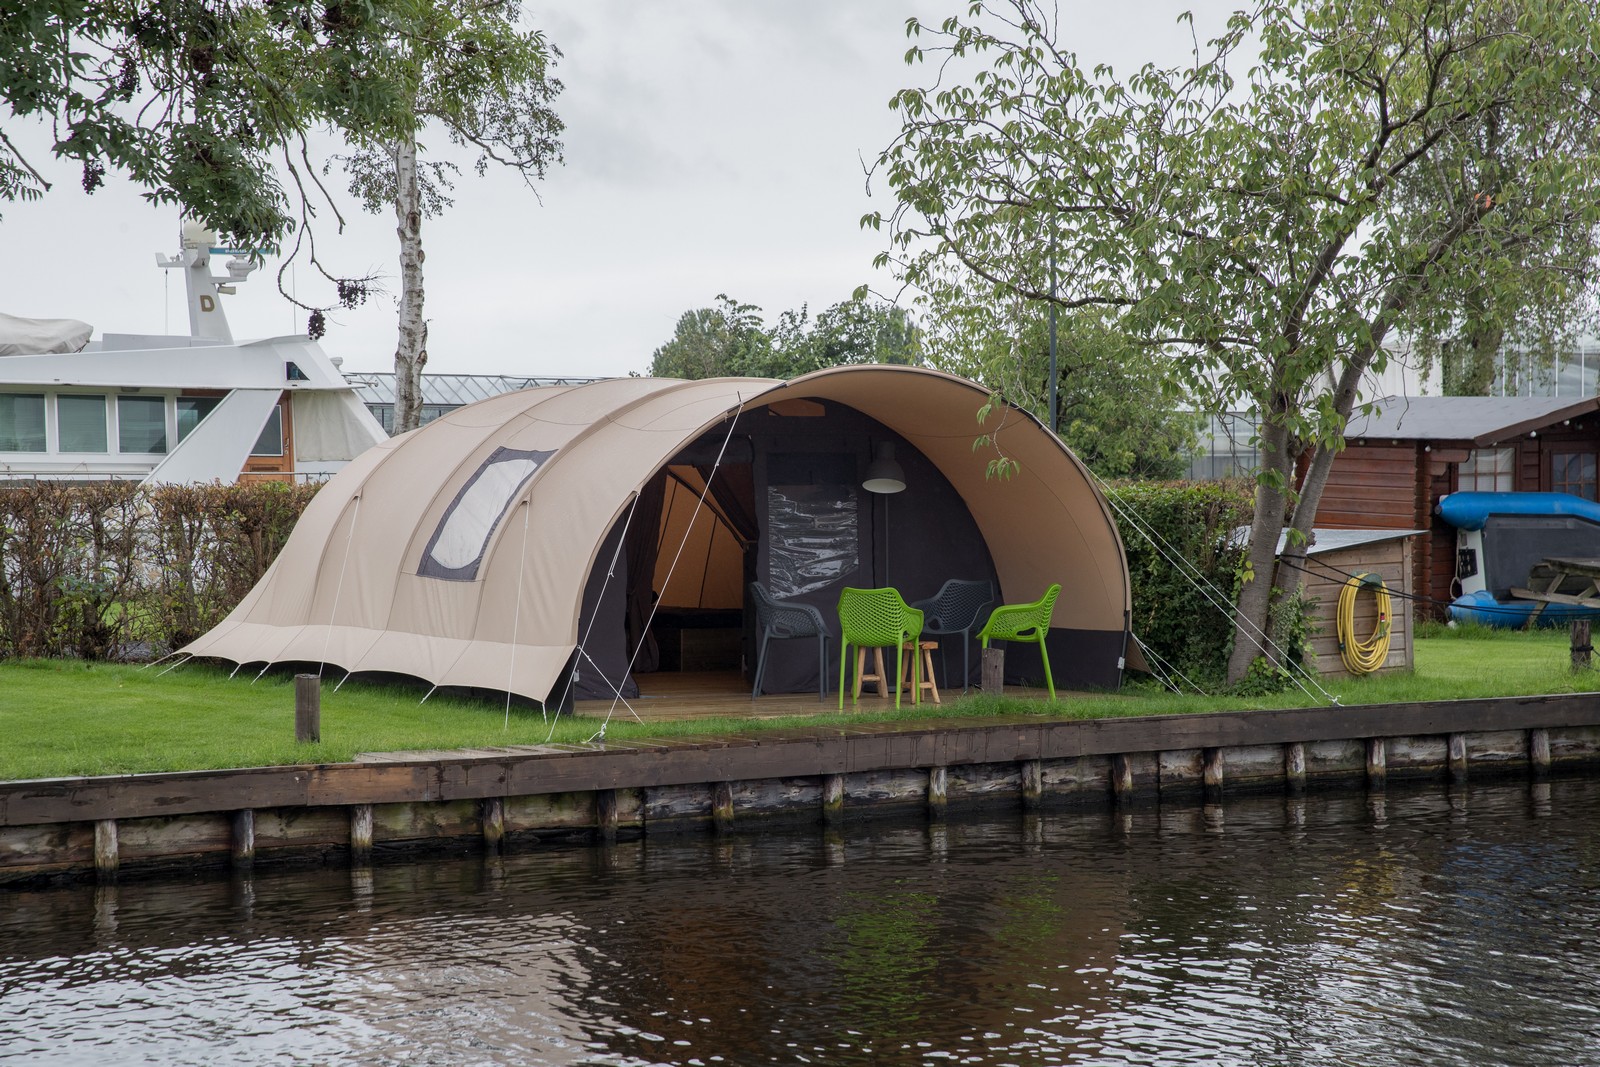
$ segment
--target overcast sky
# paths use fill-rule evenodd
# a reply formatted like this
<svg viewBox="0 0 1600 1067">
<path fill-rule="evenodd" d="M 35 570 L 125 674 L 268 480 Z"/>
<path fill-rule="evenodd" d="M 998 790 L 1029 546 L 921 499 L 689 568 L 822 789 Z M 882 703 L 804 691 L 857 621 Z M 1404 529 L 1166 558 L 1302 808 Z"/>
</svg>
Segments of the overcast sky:
<svg viewBox="0 0 1600 1067">
<path fill-rule="evenodd" d="M 861 283 L 892 287 L 871 266 L 884 238 L 857 226 L 861 215 L 889 202 L 881 180 L 867 193 L 863 168 L 899 130 L 887 101 L 897 89 L 931 79 L 929 68 L 904 65 L 906 16 L 936 19 L 966 10 L 965 0 L 632 0 L 576 0 L 524 9 L 564 53 L 556 72 L 566 87 L 554 104 L 566 124 L 565 165 L 552 171 L 534 196 L 511 174 L 463 172 L 453 209 L 424 225 L 430 371 L 538 375 L 615 375 L 644 370 L 685 309 L 709 305 L 721 291 L 762 307 L 769 323 L 784 309 L 809 304 L 814 312 L 844 299 Z M 0 311 L 20 316 L 83 318 L 100 332 L 187 332 L 181 279 L 156 268 L 153 254 L 177 251 L 177 210 L 150 208 L 128 184 L 112 180 L 92 197 L 82 195 L 76 170 L 51 166 L 52 191 L 36 204 L 0 204 Z M 1118 4 L 1063 2 L 1064 42 L 1088 63 L 1111 61 L 1122 74 L 1149 60 L 1171 63 L 1184 59 L 1190 37 L 1174 20 L 1189 4 L 1167 0 L 1127 0 Z M 347 197 L 348 228 L 337 237 L 327 215 L 319 222 L 319 248 L 344 273 L 378 272 L 397 288 L 393 218 L 366 215 Z M 392 296 L 379 296 L 358 312 L 338 311 L 322 345 L 351 371 L 392 367 L 396 317 Z M 270 264 L 225 304 L 237 338 L 304 331 L 305 316 L 276 294 Z M 49 163 L 42 136 L 12 123 L 6 129 Z M 301 268 L 295 280 L 309 290 L 309 273 Z"/>
</svg>

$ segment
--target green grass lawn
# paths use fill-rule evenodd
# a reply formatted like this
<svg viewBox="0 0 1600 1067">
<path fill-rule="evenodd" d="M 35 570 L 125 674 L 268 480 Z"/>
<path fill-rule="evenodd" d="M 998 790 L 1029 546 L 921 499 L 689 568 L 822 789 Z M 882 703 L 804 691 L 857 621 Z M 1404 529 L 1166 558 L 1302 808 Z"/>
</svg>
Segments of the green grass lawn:
<svg viewBox="0 0 1600 1067">
<path fill-rule="evenodd" d="M 0 662 L 0 780 L 189 769 L 346 761 L 358 752 L 584 741 L 595 733 L 594 720 L 561 719 L 548 724 L 537 710 L 512 707 L 508 723 L 503 701 L 469 701 L 437 695 L 424 704 L 421 689 L 348 683 L 336 693 L 324 687 L 321 743 L 299 746 L 293 740 L 293 681 L 286 675 L 228 677 L 225 671 L 191 664 L 162 675 L 155 669 L 65 661 Z M 1571 674 L 1566 631 L 1518 632 L 1432 628 L 1416 642 L 1415 673 L 1322 684 L 1346 705 L 1595 690 L 1600 683 L 1591 673 Z M 1132 685 L 1119 695 L 1064 696 L 1056 705 L 977 696 L 936 707 L 760 720 L 728 719 L 638 725 L 620 708 L 606 730 L 609 738 L 654 737 L 884 721 L 1029 714 L 1063 719 L 1304 706 L 1328 702 L 1318 692 L 1291 691 L 1251 699 L 1172 694 Z"/>
</svg>

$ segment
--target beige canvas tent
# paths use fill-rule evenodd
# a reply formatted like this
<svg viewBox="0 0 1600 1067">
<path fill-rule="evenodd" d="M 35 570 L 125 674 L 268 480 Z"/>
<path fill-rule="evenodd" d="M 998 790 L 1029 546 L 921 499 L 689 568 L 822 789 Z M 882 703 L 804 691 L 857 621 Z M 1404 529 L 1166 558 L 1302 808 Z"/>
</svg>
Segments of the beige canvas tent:
<svg viewBox="0 0 1600 1067">
<path fill-rule="evenodd" d="M 508 691 L 539 701 L 560 700 L 574 680 L 579 696 L 634 692 L 639 677 L 668 660 L 657 640 L 704 627 L 748 632 L 745 583 L 767 581 L 774 593 L 816 604 L 830 621 L 842 586 L 894 585 L 910 600 L 932 595 L 945 578 L 989 578 L 1007 603 L 1036 599 L 1051 582 L 1062 583 L 1049 645 L 1057 683 L 1115 687 L 1121 675 L 1130 603 L 1125 559 L 1108 507 L 1075 457 L 1034 419 L 1016 409 L 996 410 L 984 427 L 1021 469 L 1006 481 L 987 477 L 984 457 L 974 453 L 975 412 L 988 396 L 979 385 L 939 372 L 896 365 L 827 369 L 787 383 L 761 379 L 676 380 L 632 378 L 530 389 L 481 401 L 369 450 L 319 492 L 271 570 L 225 621 L 182 651 L 243 663 L 323 662 L 351 671 L 397 672 L 440 685 Z M 816 687 L 816 650 L 778 641 L 767 674 L 769 692 Z M 884 498 L 862 490 L 862 472 L 886 440 L 906 468 L 906 491 Z M 1013 646 L 1007 673 L 1026 675 L 1031 668 L 1025 646 Z M 735 652 L 711 667 L 748 669 Z"/>
</svg>

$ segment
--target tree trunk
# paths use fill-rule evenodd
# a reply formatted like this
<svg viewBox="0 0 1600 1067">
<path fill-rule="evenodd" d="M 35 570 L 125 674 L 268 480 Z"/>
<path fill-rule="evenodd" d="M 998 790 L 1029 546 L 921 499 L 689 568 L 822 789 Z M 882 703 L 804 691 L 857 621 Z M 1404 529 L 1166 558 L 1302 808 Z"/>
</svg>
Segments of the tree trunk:
<svg viewBox="0 0 1600 1067">
<path fill-rule="evenodd" d="M 407 139 L 392 146 L 396 183 L 395 209 L 400 247 L 401 290 L 399 304 L 398 342 L 395 357 L 394 433 L 405 432 L 419 427 L 422 403 L 421 376 L 426 362 L 427 323 L 424 318 L 423 251 L 420 232 L 423 215 L 418 177 L 415 139 Z"/>
<path fill-rule="evenodd" d="M 1241 586 L 1236 607 L 1234 643 L 1228 662 L 1227 681 L 1231 685 L 1243 679 L 1256 658 L 1263 654 L 1261 635 L 1268 630 L 1272 591 L 1275 583 L 1276 546 L 1284 524 L 1288 488 L 1293 471 L 1293 457 L 1288 454 L 1288 435 L 1284 426 L 1268 419 L 1259 430 L 1263 468 L 1256 484 L 1256 497 L 1248 557 L 1251 577 Z"/>
</svg>

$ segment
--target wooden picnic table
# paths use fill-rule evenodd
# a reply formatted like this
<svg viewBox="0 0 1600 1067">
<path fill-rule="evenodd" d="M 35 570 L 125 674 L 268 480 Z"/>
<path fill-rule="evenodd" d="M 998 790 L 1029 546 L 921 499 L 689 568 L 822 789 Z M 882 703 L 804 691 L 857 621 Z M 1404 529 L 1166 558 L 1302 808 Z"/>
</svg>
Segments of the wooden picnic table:
<svg viewBox="0 0 1600 1067">
<path fill-rule="evenodd" d="M 1536 605 L 1524 625 L 1527 630 L 1534 627 L 1546 604 L 1592 607 L 1600 611 L 1600 557 L 1547 557 L 1532 569 L 1529 578 L 1530 588 L 1514 587 L 1509 591 L 1514 598 L 1536 601 Z"/>
</svg>

